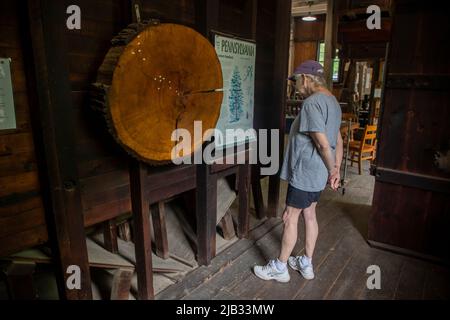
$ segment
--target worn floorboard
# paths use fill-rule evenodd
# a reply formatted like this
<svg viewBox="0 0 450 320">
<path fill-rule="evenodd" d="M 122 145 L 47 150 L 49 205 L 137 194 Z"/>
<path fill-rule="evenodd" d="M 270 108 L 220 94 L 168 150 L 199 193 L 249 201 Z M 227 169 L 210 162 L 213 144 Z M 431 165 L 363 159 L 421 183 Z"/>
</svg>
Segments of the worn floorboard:
<svg viewBox="0 0 450 320">
<path fill-rule="evenodd" d="M 386 251 L 370 247 L 366 242 L 368 217 L 371 207 L 375 179 L 368 174 L 367 165 L 361 176 L 356 174 L 357 168 L 349 168 L 348 181 L 345 194 L 328 190 L 323 192 L 317 208 L 317 215 L 319 226 L 319 236 L 313 259 L 316 278 L 312 280 L 304 280 L 298 272 L 289 269 L 291 281 L 285 284 L 261 280 L 253 274 L 252 267 L 256 264 L 262 264 L 278 256 L 283 226 L 280 217 L 266 220 L 263 224 L 253 223 L 254 228 L 251 233 L 249 239 L 239 241 L 230 246 L 213 260 L 211 266 L 198 268 L 190 273 L 181 281 L 169 287 L 158 295 L 156 299 L 215 299 L 219 300 L 240 299 L 368 299 L 450 299 L 450 272 L 448 268 Z M 381 289 L 367 289 L 367 268 L 372 265 L 380 266 Z M 299 235 L 293 254 L 298 255 L 304 253 L 304 224 L 301 218 L 298 231 Z M 286 184 L 282 183 L 281 200 L 285 196 Z M 281 216 L 283 204 L 279 207 Z"/>
<path fill-rule="evenodd" d="M 410 259 L 405 259 L 403 263 L 396 291 L 393 299 L 400 300 L 415 300 L 422 299 L 424 290 L 426 271 L 427 267 L 424 263 L 420 263 L 414 260 Z"/>
</svg>

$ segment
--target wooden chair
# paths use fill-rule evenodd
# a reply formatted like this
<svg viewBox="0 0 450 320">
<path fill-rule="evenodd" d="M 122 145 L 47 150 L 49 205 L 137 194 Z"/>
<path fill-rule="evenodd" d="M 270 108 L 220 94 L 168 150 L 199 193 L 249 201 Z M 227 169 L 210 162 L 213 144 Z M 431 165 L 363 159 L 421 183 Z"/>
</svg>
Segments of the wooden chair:
<svg viewBox="0 0 450 320">
<path fill-rule="evenodd" d="M 352 125 L 352 128 L 350 132 L 350 141 L 354 141 L 354 137 L 353 133 L 354 129 L 353 126 L 358 124 L 358 117 L 353 113 L 342 113 L 342 120 L 345 121 L 351 121 Z M 345 131 L 344 135 L 346 136 L 347 132 Z"/>
<path fill-rule="evenodd" d="M 353 113 L 342 113 L 342 120 L 349 121 L 347 120 L 351 120 L 353 123 L 357 123 L 358 121 L 358 117 Z"/>
<path fill-rule="evenodd" d="M 353 167 L 353 162 L 358 162 L 358 172 L 360 176 L 362 173 L 362 160 L 368 160 L 371 162 L 375 159 L 376 153 L 376 135 L 377 127 L 373 125 L 366 125 L 363 136 L 361 141 L 350 141 L 350 147 L 349 145 L 350 153 L 350 157 L 349 161 Z"/>
</svg>

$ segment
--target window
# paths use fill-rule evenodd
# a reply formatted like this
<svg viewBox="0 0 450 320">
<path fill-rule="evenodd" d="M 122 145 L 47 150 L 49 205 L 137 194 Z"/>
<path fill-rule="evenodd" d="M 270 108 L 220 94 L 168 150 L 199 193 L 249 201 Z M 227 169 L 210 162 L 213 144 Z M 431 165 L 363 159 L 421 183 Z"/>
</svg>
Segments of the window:
<svg viewBox="0 0 450 320">
<path fill-rule="evenodd" d="M 333 60 L 333 72 L 332 79 L 335 83 L 339 81 L 339 75 L 340 61 L 338 57 L 339 50 L 337 48 L 336 51 L 336 56 Z M 325 55 L 325 46 L 324 42 L 320 42 L 319 45 L 318 55 L 318 59 L 317 60 L 323 65 L 324 65 Z"/>
</svg>

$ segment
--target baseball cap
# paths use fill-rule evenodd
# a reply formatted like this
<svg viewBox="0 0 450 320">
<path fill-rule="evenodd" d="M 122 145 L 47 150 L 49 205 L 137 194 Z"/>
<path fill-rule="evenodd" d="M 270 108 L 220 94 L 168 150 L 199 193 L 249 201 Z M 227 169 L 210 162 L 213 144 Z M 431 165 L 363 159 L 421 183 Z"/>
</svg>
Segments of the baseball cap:
<svg viewBox="0 0 450 320">
<path fill-rule="evenodd" d="M 289 77 L 288 79 L 294 81 L 296 80 L 296 75 L 301 74 L 308 74 L 312 75 L 323 76 L 324 72 L 324 69 L 322 65 L 318 62 L 314 60 L 306 60 L 296 67 L 294 71 L 294 74 Z"/>
</svg>

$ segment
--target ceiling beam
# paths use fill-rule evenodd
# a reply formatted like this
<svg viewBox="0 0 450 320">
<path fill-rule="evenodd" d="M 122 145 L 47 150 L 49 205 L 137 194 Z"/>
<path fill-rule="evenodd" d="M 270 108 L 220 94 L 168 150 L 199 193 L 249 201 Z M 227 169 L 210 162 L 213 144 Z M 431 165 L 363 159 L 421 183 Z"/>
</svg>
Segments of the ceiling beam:
<svg viewBox="0 0 450 320">
<path fill-rule="evenodd" d="M 323 14 L 327 12 L 327 3 L 317 3 L 319 4 L 314 4 L 310 6 L 296 6 L 298 7 L 293 6 L 292 11 L 292 15 L 293 17 L 302 16 L 308 15 L 309 13 L 314 14 Z"/>
</svg>

